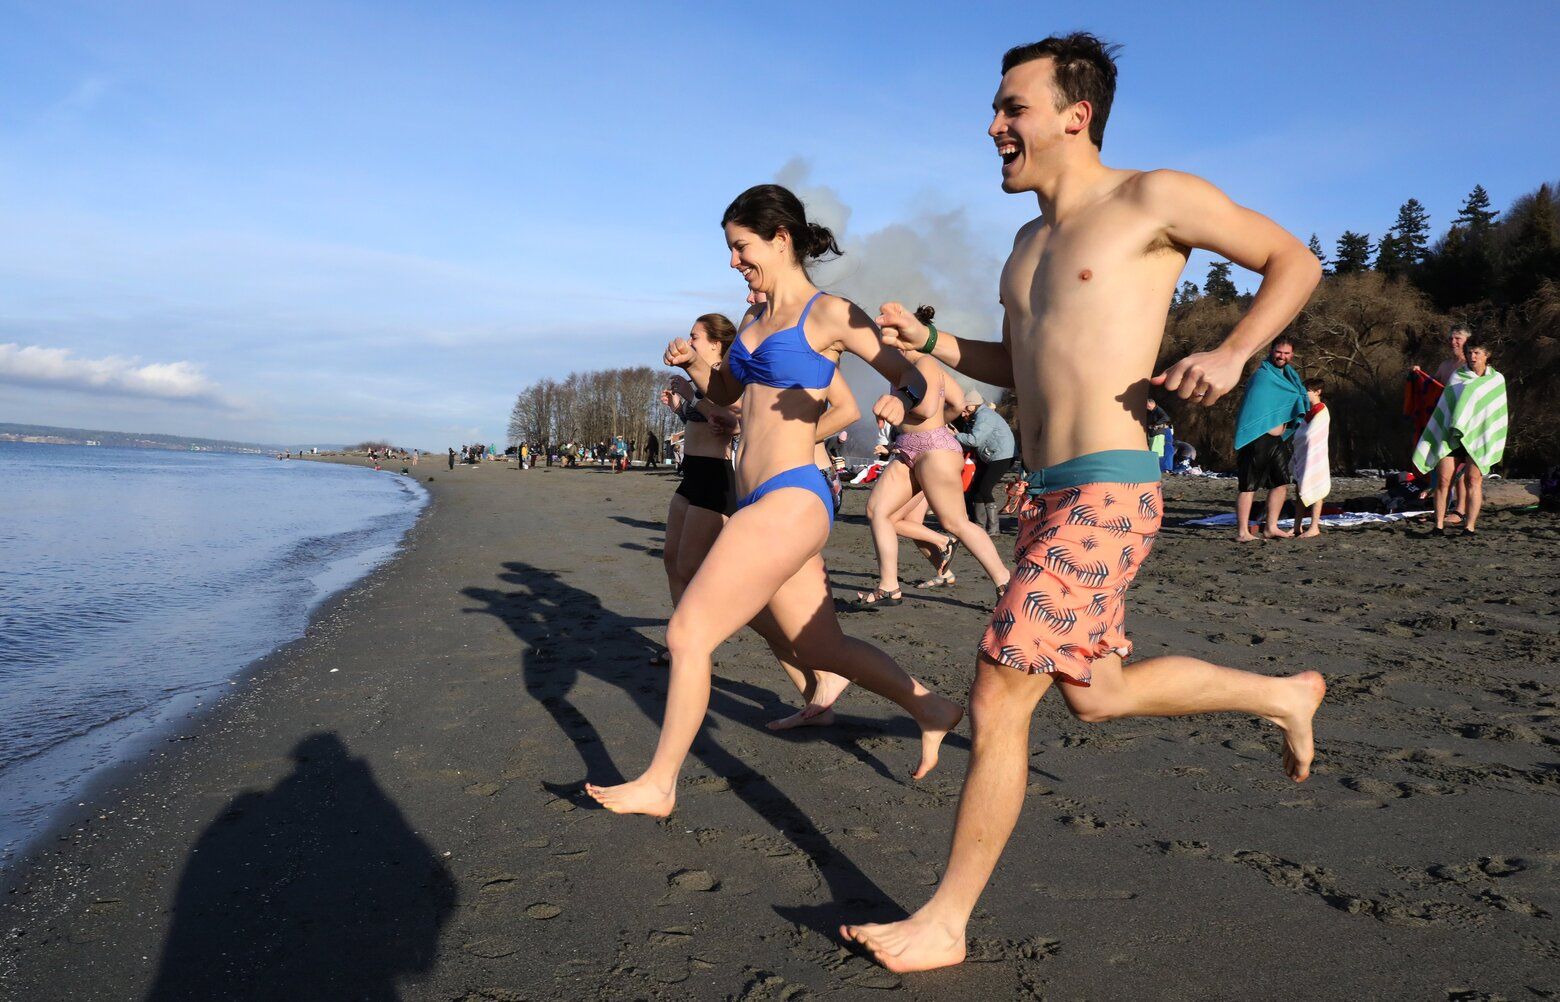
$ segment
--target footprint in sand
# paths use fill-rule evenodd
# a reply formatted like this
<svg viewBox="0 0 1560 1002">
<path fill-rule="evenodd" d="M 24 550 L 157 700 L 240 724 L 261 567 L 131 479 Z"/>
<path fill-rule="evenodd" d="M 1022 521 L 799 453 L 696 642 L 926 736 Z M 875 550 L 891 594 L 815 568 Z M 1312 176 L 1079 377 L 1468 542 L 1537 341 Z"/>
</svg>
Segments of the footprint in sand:
<svg viewBox="0 0 1560 1002">
<path fill-rule="evenodd" d="M 562 909 L 557 905 L 547 902 L 538 902 L 526 907 L 526 913 L 531 919 L 542 921 L 549 920 L 561 914 Z"/>
<path fill-rule="evenodd" d="M 669 885 L 680 890 L 692 892 L 707 892 L 715 890 L 719 882 L 707 871 L 698 868 L 697 870 L 682 870 L 672 873 L 668 878 Z"/>
</svg>

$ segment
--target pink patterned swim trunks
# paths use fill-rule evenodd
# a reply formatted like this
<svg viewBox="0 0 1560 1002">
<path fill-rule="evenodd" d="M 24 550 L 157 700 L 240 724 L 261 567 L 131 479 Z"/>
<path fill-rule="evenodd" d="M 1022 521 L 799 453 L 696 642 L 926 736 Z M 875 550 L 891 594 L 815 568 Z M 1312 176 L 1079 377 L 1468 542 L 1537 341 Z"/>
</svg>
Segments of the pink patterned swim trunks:
<svg viewBox="0 0 1560 1002">
<path fill-rule="evenodd" d="M 1034 674 L 1052 673 L 1058 681 L 1087 686 L 1092 678 L 1091 662 L 1112 652 L 1124 657 L 1132 650 L 1124 631 L 1125 594 L 1149 550 L 1160 527 L 1163 503 L 1159 482 L 1134 483 L 1086 483 L 1032 497 L 1020 515 L 1014 574 L 980 642 L 980 651 L 991 660 Z"/>
</svg>

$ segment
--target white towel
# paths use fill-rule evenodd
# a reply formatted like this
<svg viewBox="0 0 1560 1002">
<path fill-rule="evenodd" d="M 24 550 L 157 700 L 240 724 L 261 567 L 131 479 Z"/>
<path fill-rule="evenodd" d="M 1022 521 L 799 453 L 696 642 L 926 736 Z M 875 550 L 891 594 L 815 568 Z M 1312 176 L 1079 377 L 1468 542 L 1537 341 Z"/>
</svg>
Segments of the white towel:
<svg viewBox="0 0 1560 1002">
<path fill-rule="evenodd" d="M 1328 445 L 1330 418 L 1330 411 L 1324 406 L 1314 417 L 1300 425 L 1294 436 L 1294 466 L 1301 504 L 1307 507 L 1325 498 L 1330 491 L 1330 467 Z"/>
</svg>

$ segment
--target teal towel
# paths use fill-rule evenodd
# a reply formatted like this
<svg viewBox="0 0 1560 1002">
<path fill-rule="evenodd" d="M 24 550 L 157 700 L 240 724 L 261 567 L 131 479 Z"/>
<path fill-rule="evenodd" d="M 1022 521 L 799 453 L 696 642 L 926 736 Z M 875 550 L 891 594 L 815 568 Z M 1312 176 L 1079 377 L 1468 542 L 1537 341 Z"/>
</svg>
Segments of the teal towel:
<svg viewBox="0 0 1560 1002">
<path fill-rule="evenodd" d="M 1270 360 L 1265 360 L 1251 376 L 1239 411 L 1235 433 L 1235 449 L 1240 449 L 1278 425 L 1286 425 L 1282 437 L 1287 441 L 1310 408 L 1302 378 L 1292 366 L 1277 367 Z"/>
</svg>

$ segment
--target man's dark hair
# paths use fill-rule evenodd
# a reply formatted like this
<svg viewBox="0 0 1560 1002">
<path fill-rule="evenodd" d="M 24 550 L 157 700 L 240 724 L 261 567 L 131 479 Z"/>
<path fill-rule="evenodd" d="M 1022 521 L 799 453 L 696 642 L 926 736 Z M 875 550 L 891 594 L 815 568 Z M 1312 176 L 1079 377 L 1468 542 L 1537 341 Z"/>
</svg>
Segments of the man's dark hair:
<svg viewBox="0 0 1560 1002">
<path fill-rule="evenodd" d="M 1058 112 L 1080 100 L 1091 104 L 1092 114 L 1089 126 L 1089 138 L 1097 149 L 1102 148 L 1103 134 L 1111 109 L 1117 76 L 1115 57 L 1122 46 L 1108 43 L 1090 33 L 1075 32 L 1067 35 L 1048 37 L 1038 42 L 1014 47 L 1006 52 L 1002 61 L 1002 74 L 1017 66 L 1041 58 L 1051 58 L 1055 66 L 1054 77 Z"/>
<path fill-rule="evenodd" d="M 1293 350 L 1296 346 L 1295 340 L 1289 335 L 1285 334 L 1281 334 L 1271 342 L 1269 350 L 1271 351 L 1283 345 L 1287 345 Z"/>
<path fill-rule="evenodd" d="M 1482 349 L 1488 355 L 1494 355 L 1490 344 L 1483 336 L 1471 334 L 1463 347 L 1465 357 L 1471 357 L 1471 353 L 1475 350 Z"/>
<path fill-rule="evenodd" d="M 1307 390 L 1319 393 L 1323 392 L 1324 388 L 1324 382 L 1319 378 L 1313 378 L 1305 381 L 1304 385 Z"/>
</svg>

